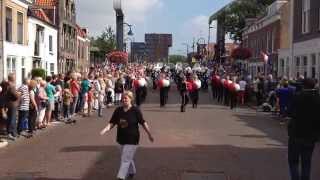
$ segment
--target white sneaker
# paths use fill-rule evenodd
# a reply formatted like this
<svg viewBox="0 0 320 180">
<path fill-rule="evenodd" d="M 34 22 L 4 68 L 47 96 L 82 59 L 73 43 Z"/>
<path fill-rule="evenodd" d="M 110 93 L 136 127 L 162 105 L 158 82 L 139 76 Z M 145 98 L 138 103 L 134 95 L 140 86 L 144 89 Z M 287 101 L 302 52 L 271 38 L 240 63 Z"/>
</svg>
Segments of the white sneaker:
<svg viewBox="0 0 320 180">
<path fill-rule="evenodd" d="M 8 142 L 6 140 L 0 139 L 0 148 L 3 148 L 7 146 L 8 144 Z"/>
</svg>

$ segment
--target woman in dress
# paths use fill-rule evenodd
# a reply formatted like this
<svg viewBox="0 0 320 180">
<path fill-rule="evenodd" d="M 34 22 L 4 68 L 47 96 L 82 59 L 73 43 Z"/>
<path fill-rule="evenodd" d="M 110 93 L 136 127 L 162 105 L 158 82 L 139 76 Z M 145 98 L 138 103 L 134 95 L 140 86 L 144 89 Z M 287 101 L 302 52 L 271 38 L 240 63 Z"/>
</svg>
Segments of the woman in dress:
<svg viewBox="0 0 320 180">
<path fill-rule="evenodd" d="M 134 98 L 132 92 L 128 91 L 123 93 L 123 99 L 122 97 L 123 105 L 117 108 L 114 112 L 109 123 L 100 133 L 102 135 L 110 131 L 113 127 L 117 126 L 117 141 L 121 147 L 121 163 L 119 171 L 117 176 L 118 180 L 123 180 L 128 177 L 132 177 L 136 174 L 136 170 L 135 165 L 133 159 L 138 146 L 140 137 L 139 128 L 140 123 L 148 135 L 150 141 L 153 142 L 154 140 L 150 132 L 149 126 L 144 119 L 142 114 L 138 107 L 133 106 L 132 102 Z"/>
</svg>

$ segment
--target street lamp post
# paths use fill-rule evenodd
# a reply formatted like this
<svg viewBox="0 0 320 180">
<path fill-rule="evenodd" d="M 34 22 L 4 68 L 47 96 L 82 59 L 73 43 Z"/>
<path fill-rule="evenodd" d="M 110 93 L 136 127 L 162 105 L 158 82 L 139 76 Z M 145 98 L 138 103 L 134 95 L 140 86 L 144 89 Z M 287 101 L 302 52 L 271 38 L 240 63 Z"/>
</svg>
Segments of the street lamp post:
<svg viewBox="0 0 320 180">
<path fill-rule="evenodd" d="M 209 26 L 211 25 L 209 24 L 208 34 L 208 38 L 207 51 L 207 59 L 209 60 L 210 53 L 209 48 L 211 33 L 211 29 L 216 27 Z"/>
<path fill-rule="evenodd" d="M 129 32 L 126 34 L 129 36 L 133 36 L 134 35 L 132 30 L 132 26 L 134 25 L 129 24 L 125 22 L 124 21 L 123 25 L 127 25 L 129 28 Z"/>
<path fill-rule="evenodd" d="M 130 28 L 128 34 L 130 36 L 134 35 L 133 34 L 132 29 L 132 25 L 128 24 L 129 23 L 124 22 L 124 14 L 122 8 L 122 0 L 114 0 L 113 4 L 115 12 L 116 12 L 116 31 L 117 49 L 119 51 L 124 51 L 124 25 L 126 25 Z"/>
<path fill-rule="evenodd" d="M 126 48 L 128 46 L 128 45 L 127 41 L 130 40 L 130 49 L 131 47 L 130 54 L 130 58 L 132 62 L 133 60 L 133 54 L 132 49 L 132 45 L 134 41 L 134 38 L 127 37 L 125 40 L 126 43 Z M 125 47 L 126 51 L 127 51 L 127 48 L 126 49 Z M 129 50 L 128 51 L 129 53 Z"/>
<path fill-rule="evenodd" d="M 116 30 L 117 50 L 119 51 L 123 51 L 123 37 L 124 39 L 123 33 L 124 15 L 122 9 L 122 1 L 120 0 L 114 0 L 114 9 L 116 13 Z"/>
</svg>

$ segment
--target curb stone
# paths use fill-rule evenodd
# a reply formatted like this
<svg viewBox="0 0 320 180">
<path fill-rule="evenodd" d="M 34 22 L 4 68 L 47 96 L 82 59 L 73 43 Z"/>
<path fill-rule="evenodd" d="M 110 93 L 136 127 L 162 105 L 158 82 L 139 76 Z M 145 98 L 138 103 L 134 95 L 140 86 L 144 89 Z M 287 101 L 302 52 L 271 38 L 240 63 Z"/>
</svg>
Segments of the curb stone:
<svg viewBox="0 0 320 180">
<path fill-rule="evenodd" d="M 8 144 L 8 142 L 4 140 L 0 139 L 0 149 L 6 147 Z"/>
</svg>

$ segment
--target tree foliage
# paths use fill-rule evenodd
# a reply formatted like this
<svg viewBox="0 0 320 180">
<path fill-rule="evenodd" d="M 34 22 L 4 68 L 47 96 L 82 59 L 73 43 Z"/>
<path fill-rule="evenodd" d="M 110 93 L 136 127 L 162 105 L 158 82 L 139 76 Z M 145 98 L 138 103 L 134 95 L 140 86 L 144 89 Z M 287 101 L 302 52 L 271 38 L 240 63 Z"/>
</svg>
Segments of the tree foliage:
<svg viewBox="0 0 320 180">
<path fill-rule="evenodd" d="M 233 3 L 221 13 L 219 14 L 217 18 L 219 22 L 221 22 L 226 31 L 230 36 L 231 39 L 235 41 L 241 42 L 242 40 L 242 34 L 243 30 L 245 27 L 247 18 L 256 18 L 266 13 L 266 7 L 274 2 L 276 0 L 240 0 Z"/>
<path fill-rule="evenodd" d="M 170 55 L 169 58 L 169 62 L 172 63 L 176 64 L 178 62 L 185 62 L 187 58 L 185 56 L 179 55 Z"/>
<path fill-rule="evenodd" d="M 116 48 L 116 36 L 114 30 L 110 27 L 112 26 L 109 26 L 105 28 L 105 30 L 101 33 L 102 34 L 96 37 L 97 38 L 92 37 L 91 40 L 91 46 L 96 47 L 99 49 L 99 52 L 98 52 L 100 56 L 104 56 L 109 53 L 115 50 Z"/>
<path fill-rule="evenodd" d="M 38 68 L 34 68 L 36 69 L 32 69 L 31 74 L 32 78 L 41 77 L 43 79 L 45 79 L 46 75 L 46 71 L 44 69 Z"/>
</svg>

